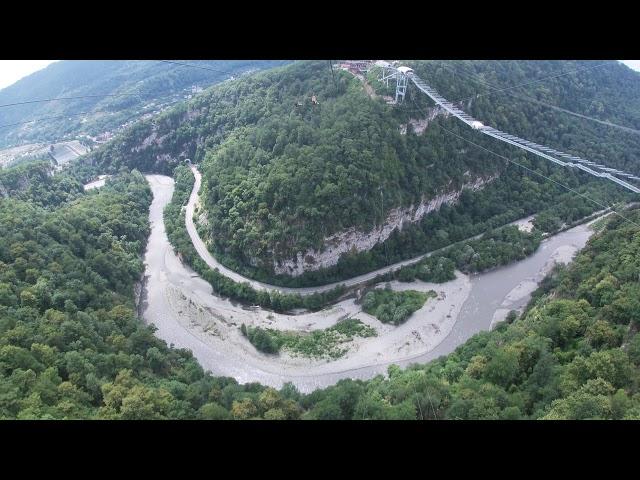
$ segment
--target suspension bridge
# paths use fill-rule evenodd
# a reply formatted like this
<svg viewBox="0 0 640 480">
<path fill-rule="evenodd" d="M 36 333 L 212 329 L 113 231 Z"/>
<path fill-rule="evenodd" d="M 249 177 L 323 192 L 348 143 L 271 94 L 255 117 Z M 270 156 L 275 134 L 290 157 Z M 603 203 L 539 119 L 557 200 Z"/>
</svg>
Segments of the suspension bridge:
<svg viewBox="0 0 640 480">
<path fill-rule="evenodd" d="M 640 193 L 640 188 L 618 177 L 622 177 L 631 180 L 640 181 L 640 178 L 632 174 L 572 155 L 557 150 L 504 132 L 484 124 L 466 113 L 454 104 L 443 97 L 416 74 L 410 67 L 402 66 L 396 66 L 389 62 L 379 60 L 368 66 L 379 68 L 382 72 L 379 80 L 388 86 L 390 80 L 395 80 L 396 84 L 395 104 L 399 104 L 403 102 L 409 82 L 413 83 L 421 92 L 425 94 L 441 108 L 475 130 L 481 133 L 534 154 L 563 167 L 576 168 L 596 177 L 607 179 L 635 193 Z"/>
</svg>

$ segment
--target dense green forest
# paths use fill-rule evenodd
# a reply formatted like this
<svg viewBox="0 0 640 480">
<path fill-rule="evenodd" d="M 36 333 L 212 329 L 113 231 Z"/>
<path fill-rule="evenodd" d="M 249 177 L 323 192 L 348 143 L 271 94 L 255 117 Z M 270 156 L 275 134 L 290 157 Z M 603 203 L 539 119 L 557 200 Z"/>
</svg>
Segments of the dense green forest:
<svg viewBox="0 0 640 480">
<path fill-rule="evenodd" d="M 167 348 L 136 316 L 132 290 L 143 269 L 140 257 L 148 232 L 147 214 L 152 195 L 144 179 L 138 172 L 122 172 L 100 189 L 57 204 L 38 206 L 33 200 L 42 196 L 36 188 L 33 199 L 5 198 L 0 200 L 0 365 L 0 415 L 5 418 L 268 418 L 272 419 L 329 418 L 640 418 L 640 395 L 637 390 L 640 368 L 640 278 L 640 237 L 635 225 L 612 217 L 569 267 L 558 268 L 543 282 L 526 312 L 511 323 L 475 336 L 451 354 L 431 363 L 406 369 L 389 368 L 389 378 L 377 377 L 368 381 L 345 380 L 332 387 L 301 396 L 290 384 L 278 391 L 256 384 L 238 385 L 235 380 L 208 376 L 187 351 Z M 635 223 L 640 221 L 638 210 L 625 212 Z"/>
<path fill-rule="evenodd" d="M 324 64 L 308 65 L 299 84 L 292 79 L 297 71 L 293 68 L 262 88 L 271 102 L 269 114 L 261 117 L 254 125 L 233 131 L 220 146 L 207 152 L 202 167 L 206 181 L 203 196 L 209 220 L 208 235 L 214 240 L 214 250 L 245 265 L 257 262 L 263 268 L 272 268 L 272 261 L 294 257 L 296 252 L 322 248 L 325 236 L 352 227 L 365 231 L 382 222 L 391 207 L 410 205 L 459 188 L 465 183 L 489 176 L 501 167 L 501 162 L 485 154 L 483 161 L 445 149 L 454 158 L 441 165 L 437 162 L 437 144 L 430 135 L 401 135 L 393 109 L 381 102 L 371 101 L 359 83 L 344 73 L 338 76 L 337 94 Z M 320 105 L 313 105 L 307 99 L 313 93 L 320 99 Z M 304 99 L 302 108 L 283 99 Z"/>
<path fill-rule="evenodd" d="M 440 124 L 481 144 L 573 187 L 589 181 L 585 175 L 569 173 L 536 159 L 525 160 L 522 153 L 472 132 L 466 132 L 455 119 L 436 119 L 423 135 L 401 135 L 398 130 L 399 123 L 409 118 L 422 118 L 429 101 L 414 90 L 404 106 L 394 110 L 382 102 L 369 100 L 360 83 L 348 74 L 340 72 L 338 87 L 334 88 L 329 75 L 322 73 L 323 65 L 319 63 L 303 79 L 299 88 L 324 100 L 319 106 L 304 101 L 302 107 L 281 101 L 254 125 L 230 134 L 219 146 L 208 151 L 203 164 L 206 180 L 206 204 L 210 222 L 209 230 L 217 256 L 229 265 L 263 279 L 273 279 L 270 260 L 293 257 L 297 251 L 322 247 L 323 237 L 350 226 L 366 230 L 381 222 L 391 208 L 413 204 L 443 191 L 460 187 L 467 173 L 472 178 L 502 171 L 504 166 L 491 155 L 471 146 L 437 128 Z M 639 136 L 625 133 L 622 139 L 617 131 L 603 133 L 601 125 L 585 125 L 582 119 L 558 117 L 558 112 L 541 111 L 539 105 L 503 105 L 488 94 L 472 103 L 474 114 L 489 123 L 594 159 L 623 167 L 640 152 Z M 531 188 L 521 186 L 498 199 L 485 197 L 486 203 L 507 213 L 523 209 L 528 215 L 557 202 L 549 202 L 549 194 L 562 195 L 558 185 L 540 187 L 541 179 L 531 177 Z M 473 62 L 477 69 L 488 73 L 498 69 L 498 64 L 514 65 L 513 79 L 542 77 L 545 73 L 578 68 L 574 63 L 541 65 L 534 62 Z M 335 271 L 315 273 L 292 281 L 288 285 L 308 285 L 319 282 L 315 278 L 338 280 L 345 276 Z M 424 75 L 440 87 L 463 84 L 469 88 L 469 82 L 443 75 Z M 619 74 L 638 85 L 638 75 L 612 61 L 610 78 Z M 559 80 L 564 96 L 575 96 L 581 86 Z M 375 268 L 383 265 L 379 262 L 368 262 L 364 255 L 342 270 L 352 271 L 353 263 Z M 407 248 L 393 248 L 393 239 L 385 248 L 385 255 L 408 252 Z M 436 231 L 423 225 L 421 229 L 428 241 L 435 241 Z M 288 79 L 283 74 L 275 97 L 281 99 L 289 92 L 280 85 Z M 494 190 L 504 190 L 509 179 L 500 179 Z M 449 88 L 448 93 L 454 98 L 468 92 Z M 422 62 L 415 67 L 430 66 L 433 62 Z M 518 182 L 522 185 L 522 172 L 517 172 Z M 509 73 L 500 73 L 511 82 Z M 465 221 L 454 225 L 468 226 Z M 342 81 L 348 82 L 342 92 Z M 491 210 L 478 208 L 486 214 Z"/>
<path fill-rule="evenodd" d="M 135 172 L 119 174 L 103 187 L 64 203 L 36 205 L 34 199 L 43 199 L 34 188 L 36 196 L 30 199 L 0 198 L 0 357 L 0 419 L 84 419 L 239 418 L 254 413 L 266 418 L 299 418 L 300 408 L 293 399 L 298 394 L 288 387 L 279 392 L 256 384 L 241 386 L 231 378 L 215 378 L 205 373 L 188 351 L 171 348 L 153 335 L 153 328 L 144 325 L 136 314 L 133 285 L 144 271 L 141 256 L 149 231 L 147 216 L 152 194 L 143 176 Z"/>
<path fill-rule="evenodd" d="M 44 161 L 27 162 L 12 168 L 0 169 L 0 198 L 9 197 L 32 202 L 41 207 L 54 207 L 79 197 L 83 192 L 83 185 L 74 174 L 53 175 L 53 170 L 49 161 Z"/>
<path fill-rule="evenodd" d="M 480 239 L 466 242 L 462 248 L 450 248 L 446 250 L 446 255 L 455 262 L 457 268 L 466 273 L 482 272 L 495 267 L 506 265 L 515 261 L 521 260 L 534 253 L 540 245 L 542 235 L 537 229 L 530 233 L 521 231 L 515 226 L 508 226 L 483 235 Z"/>
<path fill-rule="evenodd" d="M 578 192 L 587 194 L 596 204 L 589 201 L 552 183 L 538 183 L 522 172 L 513 169 L 508 171 L 498 180 L 478 192 L 464 191 L 458 204 L 453 206 L 444 205 L 439 210 L 424 217 L 420 222 L 406 226 L 400 231 L 396 229 L 385 242 L 377 244 L 369 251 L 343 254 L 336 266 L 316 271 L 309 271 L 298 277 L 278 275 L 240 263 L 216 251 L 216 259 L 247 276 L 278 285 L 293 287 L 310 286 L 336 282 L 432 251 L 500 227 L 508 223 L 537 212 L 534 222 L 541 232 L 555 232 L 563 226 L 573 224 L 601 209 L 600 205 L 611 205 L 633 199 L 633 194 L 598 180 L 590 181 L 581 187 L 578 181 L 568 183 Z M 566 182 L 561 173 L 551 171 L 551 178 Z M 554 168 L 539 163 L 538 170 L 543 171 Z"/>
<path fill-rule="evenodd" d="M 417 279 L 425 282 L 442 283 L 455 279 L 455 263 L 449 258 L 437 255 L 430 255 L 416 264 L 408 266 L 404 266 L 395 272 L 395 278 L 402 282 L 410 282 Z"/>
<path fill-rule="evenodd" d="M 422 78 L 449 100 L 458 101 L 469 114 L 494 127 L 536 142 L 635 174 L 640 174 L 640 165 L 637 160 L 640 147 L 640 88 L 640 74 L 616 61 L 410 61 L 409 63 Z M 633 132 L 615 128 L 560 112 L 548 106 L 548 104 L 603 121 L 608 121 L 637 131 Z M 423 96 L 416 95 L 415 89 L 408 105 L 428 105 Z"/>
<path fill-rule="evenodd" d="M 429 256 L 413 265 L 402 267 L 390 276 L 404 282 L 410 282 L 417 279 L 427 282 L 441 283 L 455 279 L 454 268 L 466 273 L 478 273 L 523 259 L 535 252 L 539 246 L 542 239 L 541 230 L 535 229 L 531 232 L 523 232 L 516 226 L 508 226 L 485 233 L 481 237 L 439 250 L 436 255 Z"/>
<path fill-rule="evenodd" d="M 8 106 L 2 109 L 2 127 L 0 131 L 0 147 L 35 142 L 58 141 L 67 136 L 74 138 L 81 134 L 94 135 L 113 130 L 126 122 L 132 121 L 163 106 L 183 100 L 185 95 L 191 94 L 191 86 L 206 87 L 242 73 L 288 63 L 284 61 L 223 60 L 213 61 L 197 60 L 186 62 L 198 66 L 194 68 L 157 61 L 102 60 L 98 61 L 58 61 L 0 91 L 0 104 L 12 104 L 42 99 L 78 97 L 54 102 L 32 103 Z M 35 119 L 45 119 L 28 125 L 22 123 Z"/>
<path fill-rule="evenodd" d="M 420 136 L 410 128 L 402 135 L 400 127 L 410 119 L 424 118 L 431 101 L 411 88 L 403 106 L 391 107 L 380 98 L 370 98 L 360 81 L 347 72 L 336 71 L 334 83 L 327 61 L 299 62 L 221 84 L 152 120 L 141 122 L 120 138 L 93 152 L 87 160 L 97 168 L 116 171 L 121 165 L 169 174 L 185 157 L 201 164 L 204 179 L 202 195 L 209 222 L 204 231 L 217 258 L 227 266 L 257 279 L 286 286 L 309 286 L 345 279 L 468 237 L 528 215 L 548 211 L 538 224 L 550 230 L 596 210 L 594 205 L 554 184 L 448 134 L 440 125 L 549 178 L 589 195 L 604 205 L 629 198 L 621 188 L 582 173 L 561 168 L 463 127 L 456 119 L 437 116 Z M 640 150 L 640 136 L 567 115 L 535 103 L 496 93 L 482 81 L 503 89 L 533 79 L 553 78 L 514 89 L 521 94 L 536 95 L 548 102 L 563 100 L 562 106 L 606 120 L 629 123 L 632 113 L 638 110 L 637 88 L 640 76 L 615 62 L 589 70 L 594 62 L 451 62 L 447 69 L 437 61 L 409 62 L 423 78 L 452 100 L 465 98 L 464 108 L 488 124 L 593 160 L 632 171 Z M 493 175 L 500 176 L 479 191 L 464 190 L 458 205 L 447 206 L 396 232 L 382 245 L 358 254 L 345 254 L 337 266 L 295 277 L 274 274 L 272 262 L 287 259 L 310 248 L 321 249 L 325 237 L 352 226 L 367 231 L 383 222 L 392 208 L 414 205 L 437 194 L 460 189 L 462 185 Z M 569 103 L 565 98 L 580 98 L 583 90 L 590 105 L 608 105 L 601 113 Z M 370 81 L 379 94 L 385 93 L 382 86 Z M 617 116 L 610 106 L 623 104 Z"/>
</svg>

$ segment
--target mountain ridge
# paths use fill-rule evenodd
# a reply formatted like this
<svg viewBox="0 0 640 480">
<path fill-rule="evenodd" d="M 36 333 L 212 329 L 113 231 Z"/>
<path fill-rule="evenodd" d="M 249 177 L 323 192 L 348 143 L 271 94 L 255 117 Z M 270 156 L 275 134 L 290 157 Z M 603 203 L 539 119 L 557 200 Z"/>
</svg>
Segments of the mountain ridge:
<svg viewBox="0 0 640 480">
<path fill-rule="evenodd" d="M 0 130 L 0 146 L 37 141 L 57 140 L 67 134 L 75 136 L 79 134 L 96 135 L 113 129 L 123 123 L 141 116 L 144 111 L 153 112 L 158 106 L 149 103 L 167 104 L 185 97 L 185 89 L 189 89 L 194 85 L 204 87 L 247 71 L 285 63 L 285 61 L 189 61 L 191 67 L 158 61 L 112 60 L 63 60 L 52 64 L 21 79 L 0 91 L 0 104 L 20 103 L 62 97 L 94 97 L 52 102 L 30 103 L 2 108 L 0 112 L 0 125 L 8 125 Z M 61 116 L 66 118 L 50 119 L 25 126 L 11 124 L 51 116 Z M 77 112 L 88 112 L 82 118 Z M 103 95 L 123 95 L 119 97 L 109 97 Z"/>
</svg>

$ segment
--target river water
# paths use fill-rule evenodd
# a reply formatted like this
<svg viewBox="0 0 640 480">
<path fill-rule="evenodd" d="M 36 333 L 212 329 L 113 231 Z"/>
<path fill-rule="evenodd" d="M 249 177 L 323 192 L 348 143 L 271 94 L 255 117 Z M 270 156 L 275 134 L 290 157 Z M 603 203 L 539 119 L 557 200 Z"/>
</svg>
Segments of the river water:
<svg viewBox="0 0 640 480">
<path fill-rule="evenodd" d="M 559 260 L 565 263 L 579 250 L 583 248 L 593 232 L 587 224 L 583 224 L 544 240 L 537 251 L 531 256 L 519 262 L 485 273 L 473 275 L 471 292 L 464 304 L 451 332 L 435 349 L 414 359 L 413 363 L 424 363 L 452 352 L 460 345 L 477 333 L 491 329 L 494 315 L 502 310 L 505 315 L 510 310 L 519 310 L 526 306 L 531 297 L 530 293 L 534 290 L 552 266 L 553 256 L 560 256 Z"/>
<path fill-rule="evenodd" d="M 215 306 L 229 312 L 228 317 L 233 317 L 239 307 L 212 295 L 211 286 L 180 261 L 168 242 L 162 217 L 164 206 L 170 201 L 173 190 L 173 179 L 158 175 L 148 175 L 148 180 L 155 196 L 150 209 L 151 232 L 145 256 L 146 285 L 141 308 L 145 322 L 154 324 L 158 328 L 156 335 L 176 347 L 190 349 L 202 366 L 216 375 L 232 376 L 242 383 L 256 381 L 279 388 L 284 382 L 291 381 L 303 392 L 331 385 L 343 378 L 357 378 L 366 379 L 385 372 L 390 364 L 405 366 L 414 363 L 424 363 L 449 353 L 476 333 L 490 329 L 495 318 L 504 317 L 507 311 L 520 309 L 528 302 L 531 292 L 549 269 L 554 259 L 565 261 L 585 245 L 592 232 L 587 225 L 578 226 L 543 241 L 536 253 L 524 260 L 486 273 L 471 276 L 471 290 L 463 304 L 451 332 L 434 348 L 428 352 L 388 362 L 379 362 L 339 371 L 331 370 L 331 363 L 318 368 L 314 368 L 303 374 L 298 370 L 294 373 L 253 355 L 223 339 L 216 339 L 214 343 L 196 329 L 189 326 L 189 315 L 200 310 L 188 310 L 191 305 Z M 176 294 L 178 290 L 188 297 L 182 305 L 176 301 Z"/>
</svg>

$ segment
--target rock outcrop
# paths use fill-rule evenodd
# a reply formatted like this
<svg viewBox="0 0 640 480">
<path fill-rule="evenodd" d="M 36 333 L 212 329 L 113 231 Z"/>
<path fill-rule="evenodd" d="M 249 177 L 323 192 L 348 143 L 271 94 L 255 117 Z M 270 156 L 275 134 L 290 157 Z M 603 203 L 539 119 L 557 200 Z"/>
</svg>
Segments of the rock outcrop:
<svg viewBox="0 0 640 480">
<path fill-rule="evenodd" d="M 485 178 L 479 178 L 472 182 L 463 185 L 462 189 L 446 193 L 427 199 L 423 198 L 417 206 L 412 205 L 405 208 L 398 208 L 391 210 L 384 224 L 368 232 L 364 232 L 353 228 L 334 234 L 326 238 L 324 242 L 325 248 L 319 251 L 312 249 L 305 252 L 298 252 L 296 258 L 279 262 L 274 260 L 274 270 L 276 274 L 284 274 L 298 277 L 306 271 L 314 271 L 336 265 L 341 255 L 350 251 L 360 252 L 369 250 L 377 244 L 386 240 L 396 228 L 402 230 L 405 223 L 416 223 L 426 215 L 441 208 L 445 204 L 455 204 L 464 189 L 478 190 L 498 177 L 496 175 Z"/>
</svg>

